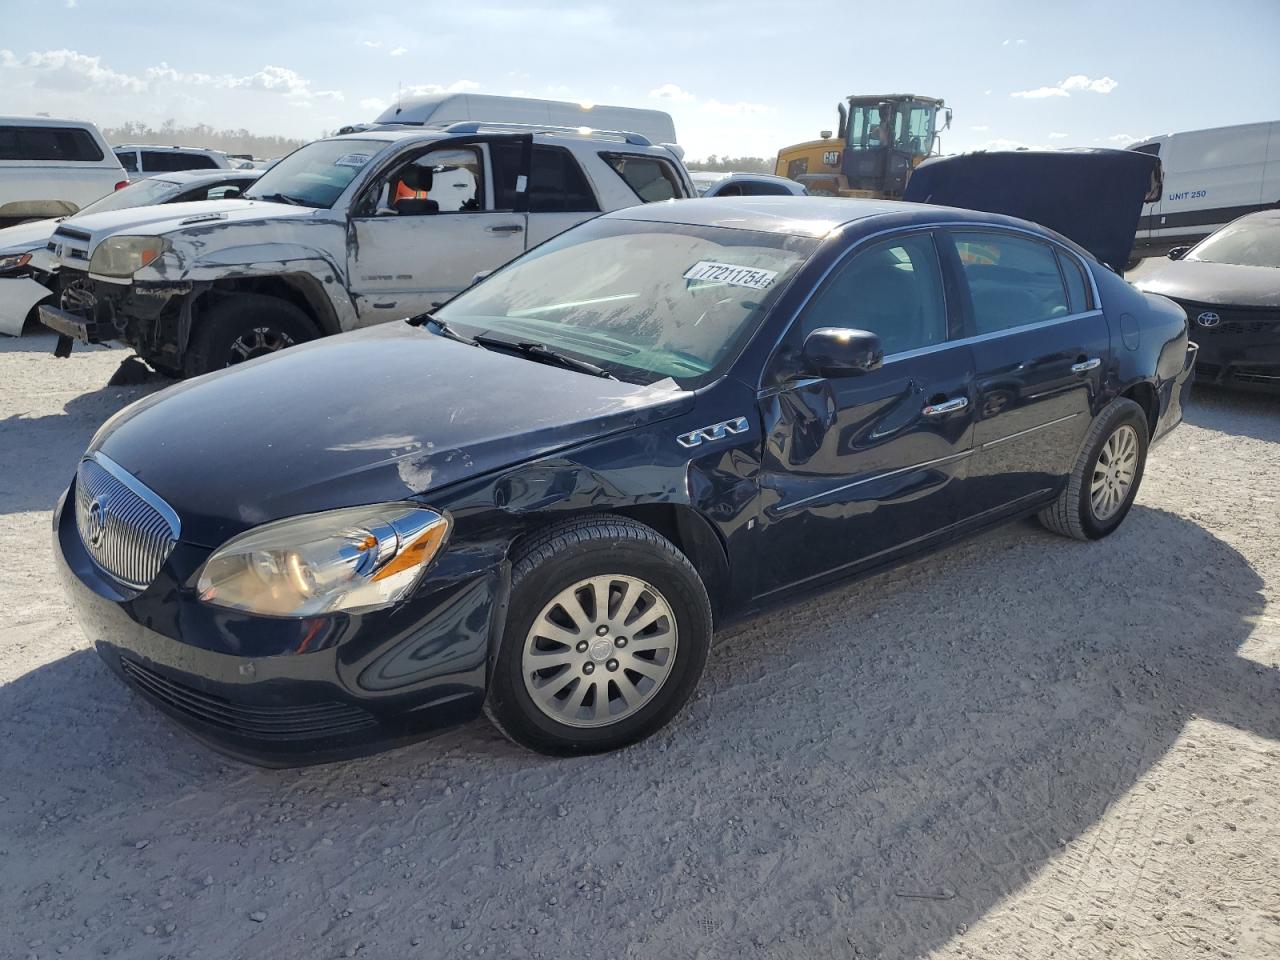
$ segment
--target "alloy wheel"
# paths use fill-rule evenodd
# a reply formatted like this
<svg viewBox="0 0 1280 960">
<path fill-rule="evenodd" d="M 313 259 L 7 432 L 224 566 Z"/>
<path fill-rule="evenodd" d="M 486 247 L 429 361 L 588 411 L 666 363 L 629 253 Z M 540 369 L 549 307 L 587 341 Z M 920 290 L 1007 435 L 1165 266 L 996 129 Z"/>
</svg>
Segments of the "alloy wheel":
<svg viewBox="0 0 1280 960">
<path fill-rule="evenodd" d="M 654 697 L 672 673 L 678 646 L 677 623 L 670 604 L 652 584 L 627 575 L 602 575 L 581 580 L 558 593 L 541 610 L 526 635 L 521 662 L 526 692 L 541 712 L 557 722 L 574 727 L 598 727 L 616 723 L 636 713 Z"/>
<path fill-rule="evenodd" d="M 1105 442 L 1094 465 L 1090 491 L 1091 509 L 1096 520 L 1104 522 L 1113 517 L 1126 501 L 1132 487 L 1137 467 L 1139 446 L 1137 432 L 1132 426 L 1125 424 L 1116 429 Z"/>
<path fill-rule="evenodd" d="M 227 362 L 228 366 L 281 350 L 294 344 L 293 338 L 282 330 L 269 327 L 255 327 L 235 339 L 231 345 Z"/>
</svg>

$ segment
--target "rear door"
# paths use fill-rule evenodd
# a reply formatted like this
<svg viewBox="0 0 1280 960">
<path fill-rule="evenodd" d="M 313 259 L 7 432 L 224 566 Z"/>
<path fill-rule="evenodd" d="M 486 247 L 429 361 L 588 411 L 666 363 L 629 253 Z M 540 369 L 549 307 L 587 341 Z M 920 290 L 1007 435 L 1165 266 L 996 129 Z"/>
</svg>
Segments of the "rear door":
<svg viewBox="0 0 1280 960">
<path fill-rule="evenodd" d="M 1058 489 L 1070 469 L 1091 422 L 1094 403 L 1110 361 L 1110 331 L 1079 258 L 1056 245 L 1029 235 L 995 230 L 951 230 L 943 233 L 955 246 L 947 261 L 961 274 L 966 299 L 966 331 L 971 341 L 976 371 L 975 448 L 968 486 L 972 505 L 980 512 L 1015 508 L 1032 503 Z"/>
<path fill-rule="evenodd" d="M 573 153 L 565 147 L 545 144 L 533 144 L 528 185 L 528 218 L 526 248 L 534 246 L 598 214 L 601 208 L 596 196 Z M 493 143 L 490 148 L 493 165 L 497 207 L 514 209 L 521 166 L 522 146 L 516 142 Z"/>
<path fill-rule="evenodd" d="M 962 521 L 970 511 L 962 490 L 973 439 L 973 360 L 967 344 L 951 342 L 957 321 L 950 311 L 933 234 L 916 230 L 862 249 L 835 269 L 799 317 L 778 355 L 795 354 L 807 333 L 822 326 L 866 329 L 880 336 L 886 355 L 882 368 L 856 377 L 800 379 L 762 393 L 759 402 L 765 438 L 760 485 L 762 489 L 761 543 L 764 556 L 787 558 L 785 563 L 761 563 L 756 596 L 765 597 L 787 587 L 885 560 L 893 552 L 919 545 Z"/>
<path fill-rule="evenodd" d="M 477 273 L 499 267 L 525 251 L 527 223 L 527 177 L 517 180 L 511 193 L 495 193 L 491 149 L 514 140 L 518 148 L 527 137 L 446 139 L 402 154 L 369 183 L 353 203 L 349 227 L 348 257 L 350 285 L 361 325 L 406 317 L 435 307 L 469 286 Z M 397 203 L 395 198 L 411 165 L 429 169 L 431 184 L 425 192 L 428 203 Z"/>
</svg>

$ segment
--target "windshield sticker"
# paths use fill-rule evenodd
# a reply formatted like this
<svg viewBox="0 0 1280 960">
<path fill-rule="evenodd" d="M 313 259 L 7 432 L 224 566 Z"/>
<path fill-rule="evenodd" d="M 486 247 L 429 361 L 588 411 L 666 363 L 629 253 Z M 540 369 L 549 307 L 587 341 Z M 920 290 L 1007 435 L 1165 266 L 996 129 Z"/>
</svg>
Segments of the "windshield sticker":
<svg viewBox="0 0 1280 960">
<path fill-rule="evenodd" d="M 718 282 L 760 290 L 767 288 L 777 276 L 778 272 L 711 261 L 699 261 L 683 274 L 684 279 L 693 281 Z"/>
<path fill-rule="evenodd" d="M 340 156 L 332 162 L 335 166 L 339 166 L 356 168 L 360 168 L 367 164 L 371 158 L 370 155 L 361 153 L 351 153 Z"/>
</svg>

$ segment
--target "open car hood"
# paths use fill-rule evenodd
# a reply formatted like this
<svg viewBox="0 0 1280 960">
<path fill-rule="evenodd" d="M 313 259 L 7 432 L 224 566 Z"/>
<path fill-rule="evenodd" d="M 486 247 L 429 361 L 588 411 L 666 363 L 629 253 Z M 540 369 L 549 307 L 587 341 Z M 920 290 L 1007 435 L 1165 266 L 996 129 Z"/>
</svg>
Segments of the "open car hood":
<svg viewBox="0 0 1280 960">
<path fill-rule="evenodd" d="M 1160 194 L 1162 178 L 1159 158 L 1129 150 L 1095 149 L 983 151 L 927 160 L 910 175 L 903 200 L 951 206 L 1013 216 L 1046 226 L 1069 238 L 1120 273 L 1131 253 L 1144 202 Z"/>
</svg>

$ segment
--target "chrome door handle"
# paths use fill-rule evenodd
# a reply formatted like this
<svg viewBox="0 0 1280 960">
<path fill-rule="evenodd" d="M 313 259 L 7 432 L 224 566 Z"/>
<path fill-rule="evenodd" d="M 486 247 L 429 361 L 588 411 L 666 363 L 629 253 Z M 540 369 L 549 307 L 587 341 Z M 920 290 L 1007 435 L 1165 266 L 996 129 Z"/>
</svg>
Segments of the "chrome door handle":
<svg viewBox="0 0 1280 960">
<path fill-rule="evenodd" d="M 487 227 L 485 231 L 496 234 L 513 234 L 523 232 L 523 226 L 516 224 L 507 224 L 505 225 L 496 225 Z"/>
<path fill-rule="evenodd" d="M 1084 361 L 1074 363 L 1070 368 L 1073 373 L 1084 373 L 1095 369 L 1101 365 L 1101 358 L 1091 358 Z"/>
<path fill-rule="evenodd" d="M 926 416 L 939 416 L 965 409 L 969 403 L 967 397 L 960 396 L 937 404 L 930 404 L 925 406 L 921 412 Z"/>
</svg>

